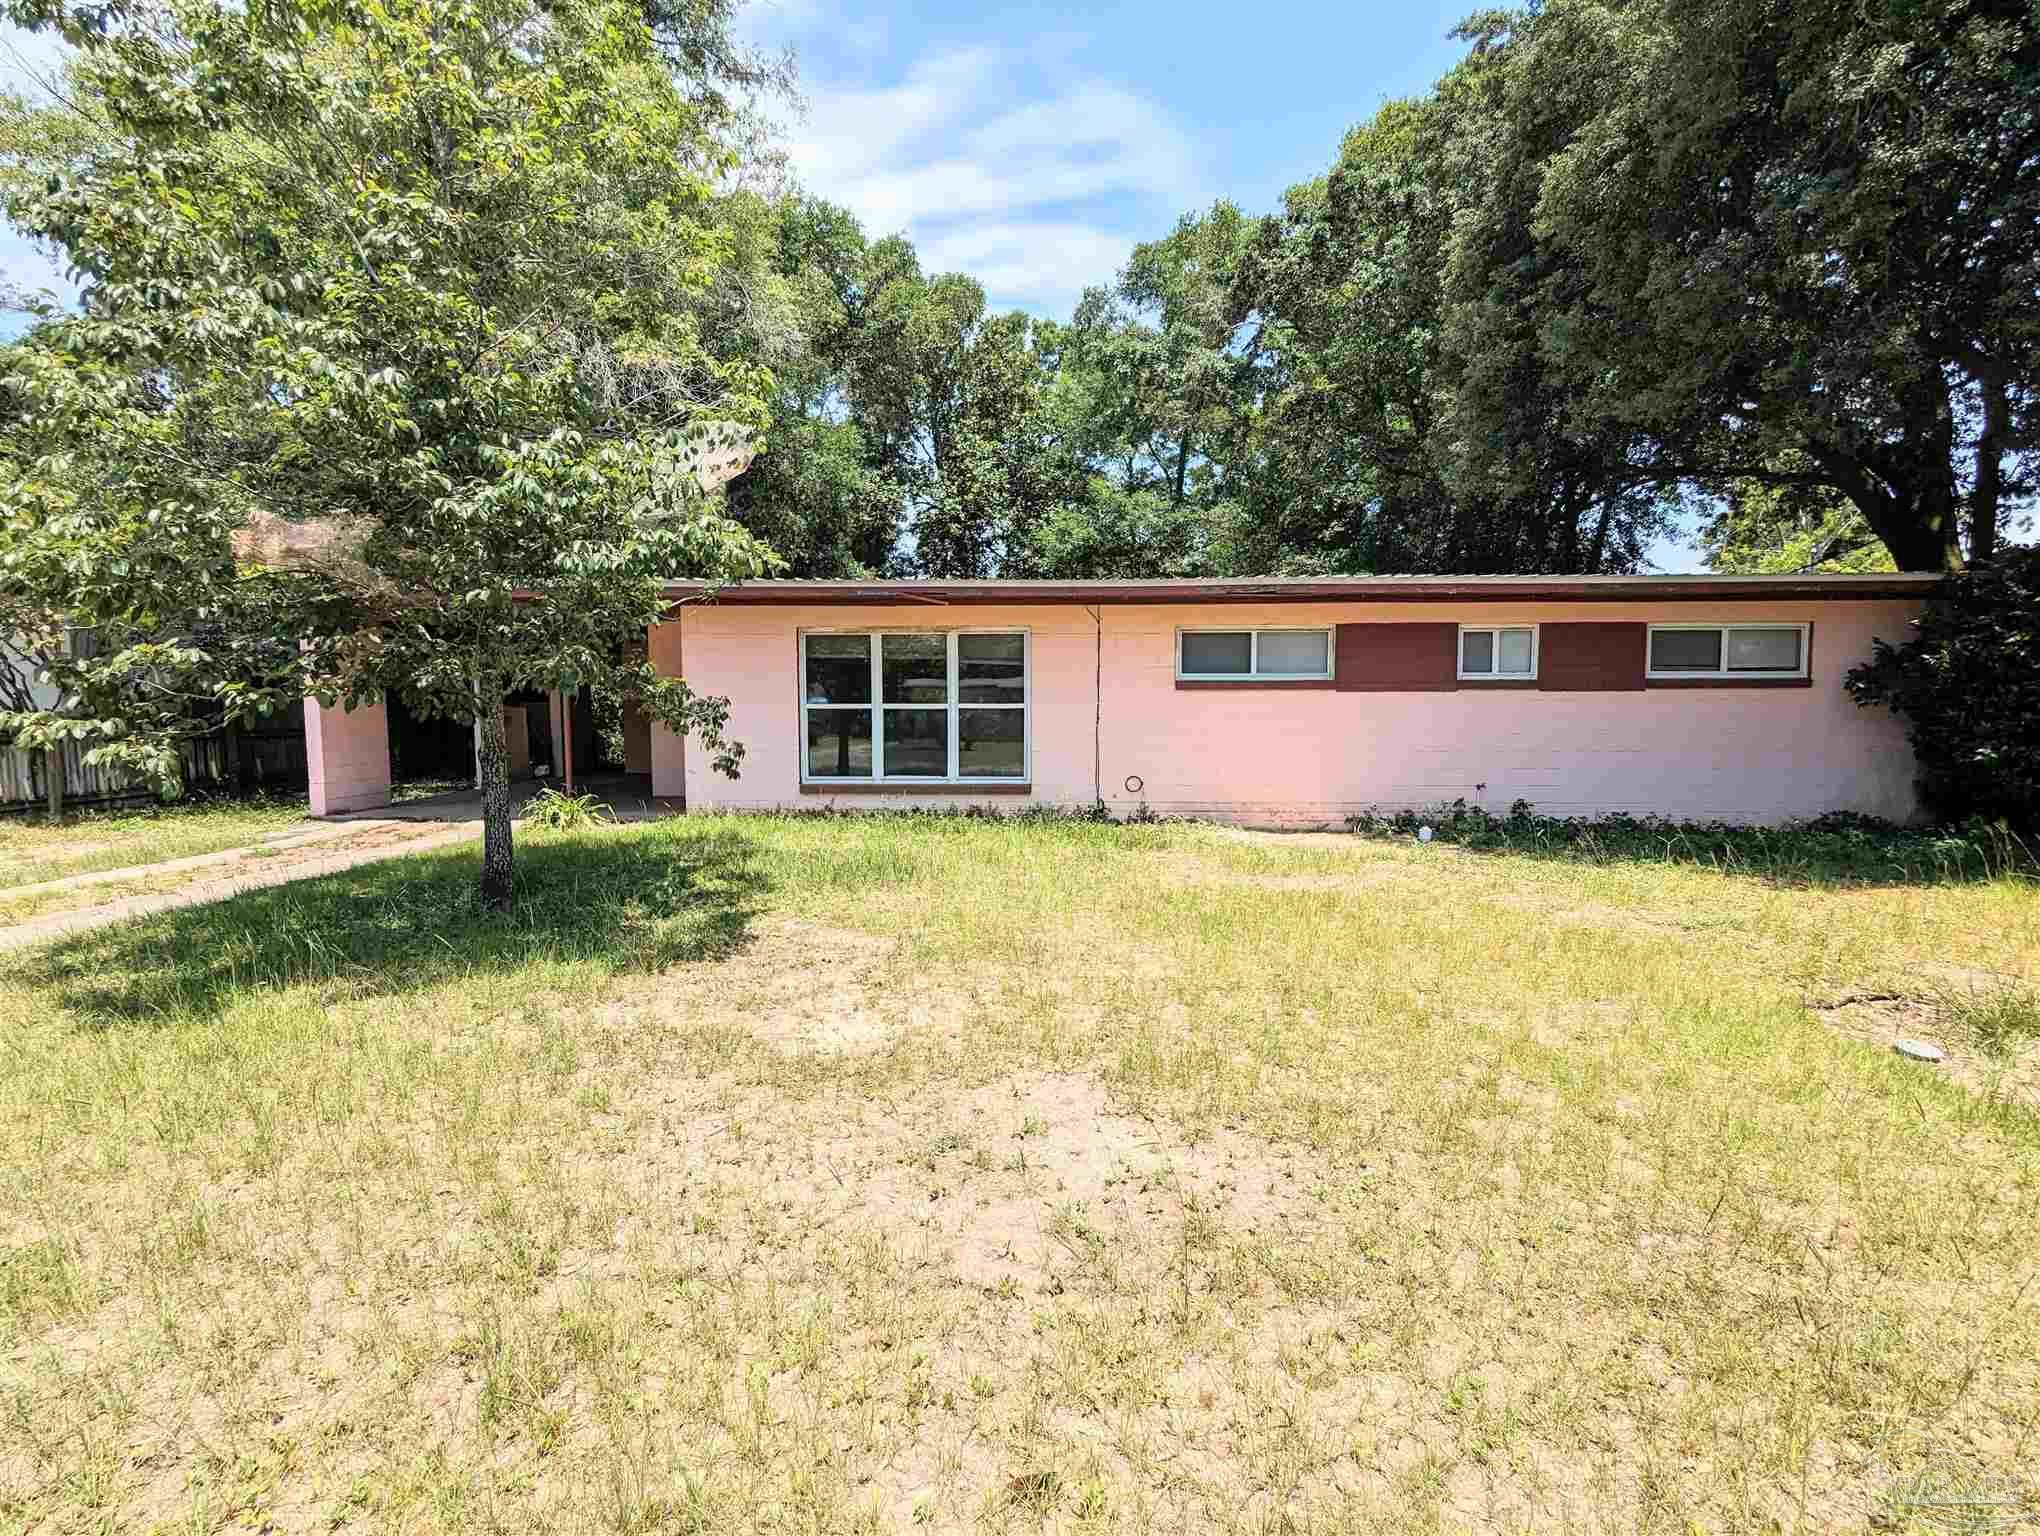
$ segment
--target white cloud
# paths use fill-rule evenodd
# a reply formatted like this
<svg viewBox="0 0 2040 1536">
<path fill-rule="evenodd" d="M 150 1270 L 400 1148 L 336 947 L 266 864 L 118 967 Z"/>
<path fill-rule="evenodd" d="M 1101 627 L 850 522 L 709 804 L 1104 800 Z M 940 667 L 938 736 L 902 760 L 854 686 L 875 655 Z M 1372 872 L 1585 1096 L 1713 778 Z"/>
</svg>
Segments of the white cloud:
<svg viewBox="0 0 2040 1536">
<path fill-rule="evenodd" d="M 1161 227 L 1187 204 L 1193 182 L 1193 154 L 1186 137 L 1155 104 L 1109 81 L 1078 81 L 1032 97 L 1019 87 L 1012 59 L 990 48 L 953 49 L 924 57 L 896 85 L 811 88 L 810 112 L 789 145 L 791 161 L 807 190 L 852 209 L 874 237 L 905 231 L 914 241 L 927 271 L 963 270 L 981 281 L 996 303 L 1064 311 L 1086 285 L 1107 280 L 1133 244 L 1130 231 Z"/>
<path fill-rule="evenodd" d="M 993 296 L 1047 295 L 1060 299 L 1074 298 L 1086 285 L 1105 281 L 1125 263 L 1135 239 L 1079 222 L 970 223 L 934 232 L 916 244 L 925 271 L 960 271 L 970 274 Z"/>
</svg>

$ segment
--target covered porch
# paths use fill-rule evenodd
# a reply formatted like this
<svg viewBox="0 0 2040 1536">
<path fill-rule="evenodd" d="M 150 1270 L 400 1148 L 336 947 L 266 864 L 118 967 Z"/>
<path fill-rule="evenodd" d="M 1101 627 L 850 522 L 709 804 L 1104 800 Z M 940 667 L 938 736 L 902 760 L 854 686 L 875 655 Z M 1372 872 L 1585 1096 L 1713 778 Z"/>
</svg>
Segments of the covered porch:
<svg viewBox="0 0 2040 1536">
<path fill-rule="evenodd" d="M 684 809 L 683 740 L 624 705 L 621 725 L 622 763 L 603 764 L 596 749 L 593 701 L 585 686 L 575 697 L 558 690 L 506 700 L 503 708 L 513 799 L 520 804 L 545 786 L 598 794 L 622 820 Z M 466 802 L 479 818 L 478 765 L 471 747 L 457 776 L 470 781 L 467 789 L 413 799 L 393 797 L 403 742 L 392 739 L 414 726 L 406 712 L 381 701 L 351 710 L 306 699 L 304 709 L 307 773 L 311 816 L 329 819 L 369 812 L 408 819 L 466 819 Z M 650 635 L 650 655 L 662 672 L 678 672 L 678 625 L 658 625 Z"/>
</svg>

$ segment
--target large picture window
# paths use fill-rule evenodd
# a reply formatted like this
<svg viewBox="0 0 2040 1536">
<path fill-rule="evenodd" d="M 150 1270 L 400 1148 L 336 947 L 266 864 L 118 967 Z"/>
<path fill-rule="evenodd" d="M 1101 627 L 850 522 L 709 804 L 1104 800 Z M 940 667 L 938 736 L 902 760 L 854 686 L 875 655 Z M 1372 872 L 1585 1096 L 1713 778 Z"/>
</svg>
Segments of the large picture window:
<svg viewBox="0 0 2040 1536">
<path fill-rule="evenodd" d="M 1726 679 L 1799 678 L 1807 676 L 1807 626 L 1800 624 L 1656 625 L 1649 630 L 1647 676 L 1654 679 Z"/>
<path fill-rule="evenodd" d="M 808 781 L 851 780 L 993 782 L 1024 780 L 1029 772 L 1028 709 L 1028 635 L 1023 631 L 923 631 L 807 633 L 801 638 L 803 777 Z"/>
</svg>

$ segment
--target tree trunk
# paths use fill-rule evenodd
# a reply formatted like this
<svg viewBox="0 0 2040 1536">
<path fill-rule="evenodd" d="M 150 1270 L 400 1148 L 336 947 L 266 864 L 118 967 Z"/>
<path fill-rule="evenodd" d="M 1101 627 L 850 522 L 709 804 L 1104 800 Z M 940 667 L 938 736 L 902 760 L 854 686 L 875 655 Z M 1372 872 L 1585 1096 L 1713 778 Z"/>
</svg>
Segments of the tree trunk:
<svg viewBox="0 0 2040 1536">
<path fill-rule="evenodd" d="M 1982 380 L 1981 389 L 1984 407 L 1984 424 L 1975 449 L 1975 468 L 1969 508 L 1970 559 L 1974 562 L 1987 562 L 1995 555 L 2003 480 L 2003 457 L 2011 431 L 2011 415 L 2007 387 L 2001 379 Z"/>
<path fill-rule="evenodd" d="M 1952 487 L 1921 487 L 1914 496 L 1904 501 L 1893 500 L 1892 509 L 1881 518 L 1865 508 L 1866 519 L 1887 547 L 1900 571 L 1947 572 L 1960 570 L 1963 564 L 1958 511 Z"/>
<path fill-rule="evenodd" d="M 1604 494 L 1586 566 L 1582 574 L 1601 574 L 1604 567 L 1606 546 L 1614 511 L 1616 497 L 1613 491 Z"/>
<path fill-rule="evenodd" d="M 64 760 L 61 747 L 52 746 L 41 749 L 45 778 L 46 807 L 48 819 L 53 824 L 61 820 L 64 806 L 65 776 Z"/>
<path fill-rule="evenodd" d="M 513 894 L 512 813 L 500 689 L 490 682 L 478 689 L 478 757 L 484 828 L 480 898 L 485 909 L 506 913 L 512 908 Z"/>
</svg>

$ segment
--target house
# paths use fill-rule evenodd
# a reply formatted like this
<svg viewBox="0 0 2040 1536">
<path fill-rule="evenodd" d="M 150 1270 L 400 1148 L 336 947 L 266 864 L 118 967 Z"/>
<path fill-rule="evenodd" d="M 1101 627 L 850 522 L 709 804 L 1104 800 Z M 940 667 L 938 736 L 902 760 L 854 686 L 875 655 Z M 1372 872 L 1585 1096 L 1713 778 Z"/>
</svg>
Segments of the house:
<svg viewBox="0 0 2040 1536">
<path fill-rule="evenodd" d="M 876 804 L 1104 805 L 1262 824 L 1337 824 L 1350 814 L 1465 799 L 1501 812 L 1519 798 L 1559 816 L 1620 812 L 1769 823 L 1843 808 L 1901 819 L 1914 813 L 1914 762 L 1899 721 L 1851 701 L 1842 680 L 1880 638 L 1901 643 L 1936 578 L 1912 575 L 1399 577 L 1074 582 L 760 581 L 714 593 L 676 582 L 671 619 L 650 635 L 654 665 L 730 702 L 729 733 L 747 749 L 740 779 L 716 776 L 705 754 L 658 730 L 652 740 L 653 789 L 697 809 Z"/>
<path fill-rule="evenodd" d="M 1843 809 L 1902 819 L 1914 814 L 1914 762 L 1900 723 L 1884 711 L 1858 708 L 1841 684 L 1878 638 L 1901 643 L 1938 579 L 1926 574 L 1749 576 L 1385 577 L 1119 581 L 758 581 L 720 590 L 672 582 L 670 618 L 647 636 L 654 667 L 729 702 L 728 734 L 746 749 L 740 778 L 716 775 L 705 752 L 656 726 L 632 754 L 656 794 L 696 810 L 868 805 L 1104 806 L 1269 825 L 1337 825 L 1348 815 L 1465 800 L 1501 813 L 1520 798 L 1553 815 L 1643 814 L 1767 823 Z M 307 706 L 314 813 L 383 803 L 389 756 L 379 706 L 349 714 Z"/>
</svg>

